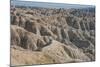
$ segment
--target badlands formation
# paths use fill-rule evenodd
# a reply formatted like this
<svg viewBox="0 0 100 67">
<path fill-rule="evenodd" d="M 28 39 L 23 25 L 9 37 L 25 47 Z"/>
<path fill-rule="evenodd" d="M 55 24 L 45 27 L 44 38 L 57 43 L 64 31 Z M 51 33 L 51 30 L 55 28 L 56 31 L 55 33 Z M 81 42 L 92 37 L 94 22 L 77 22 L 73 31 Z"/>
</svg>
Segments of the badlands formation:
<svg viewBox="0 0 100 67">
<path fill-rule="evenodd" d="M 30 8 L 21 7 L 17 7 L 13 10 L 11 10 L 11 65 L 27 65 L 40 64 L 44 64 L 61 63 L 84 62 L 95 61 L 95 13 L 91 10 L 87 12 L 85 8 L 83 9 L 67 9 L 41 8 L 34 8 L 36 7 Z"/>
</svg>

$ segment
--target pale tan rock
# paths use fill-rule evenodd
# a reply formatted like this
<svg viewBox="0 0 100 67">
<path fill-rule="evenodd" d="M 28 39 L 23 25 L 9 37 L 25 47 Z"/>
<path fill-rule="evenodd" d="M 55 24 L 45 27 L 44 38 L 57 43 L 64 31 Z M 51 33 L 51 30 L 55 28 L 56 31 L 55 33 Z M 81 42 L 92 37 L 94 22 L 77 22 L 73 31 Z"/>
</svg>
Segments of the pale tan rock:
<svg viewBox="0 0 100 67">
<path fill-rule="evenodd" d="M 86 14 L 82 13 L 78 10 L 66 9 L 57 9 L 41 8 L 37 9 L 33 8 L 34 9 L 26 8 L 16 8 L 16 9 L 13 13 L 11 10 L 11 65 L 27 65 L 38 64 L 42 64 L 61 63 L 66 63 L 75 62 L 94 61 L 95 59 L 95 18 L 94 13 Z M 78 11 L 79 15 L 77 13 Z"/>
</svg>

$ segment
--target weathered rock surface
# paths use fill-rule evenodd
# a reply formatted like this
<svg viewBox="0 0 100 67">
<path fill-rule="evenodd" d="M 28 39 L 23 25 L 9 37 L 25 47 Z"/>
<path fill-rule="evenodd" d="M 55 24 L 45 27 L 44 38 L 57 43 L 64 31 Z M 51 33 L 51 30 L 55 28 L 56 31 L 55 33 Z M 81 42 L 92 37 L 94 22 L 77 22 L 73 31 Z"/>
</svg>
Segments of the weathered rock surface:
<svg viewBox="0 0 100 67">
<path fill-rule="evenodd" d="M 87 12 L 83 12 L 83 14 L 80 9 L 79 11 L 82 13 L 80 15 L 77 15 L 73 13 L 74 11 L 75 10 L 67 9 L 56 9 L 38 8 L 22 8 L 18 7 L 20 8 L 16 8 L 14 12 L 12 10 L 11 17 L 11 64 L 14 65 L 23 65 L 40 64 L 59 63 L 64 63 L 88 61 L 94 61 L 95 59 L 95 19 L 94 12 L 89 12 L 89 15 Z M 73 12 L 71 12 L 72 10 Z M 76 13 L 76 10 L 75 11 Z"/>
</svg>

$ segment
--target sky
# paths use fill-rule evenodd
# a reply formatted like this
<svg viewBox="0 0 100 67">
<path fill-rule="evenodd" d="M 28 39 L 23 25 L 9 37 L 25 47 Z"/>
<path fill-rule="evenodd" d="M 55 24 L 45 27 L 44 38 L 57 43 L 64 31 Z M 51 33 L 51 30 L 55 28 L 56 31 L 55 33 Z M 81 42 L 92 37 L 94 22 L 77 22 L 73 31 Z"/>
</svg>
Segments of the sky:
<svg viewBox="0 0 100 67">
<path fill-rule="evenodd" d="M 86 7 L 93 7 L 93 6 L 91 6 L 91 5 L 94 5 L 92 4 L 90 5 L 90 4 L 86 4 L 86 5 L 84 5 L 79 3 L 77 5 L 75 3 L 72 3 L 71 4 L 67 2 L 65 3 L 65 2 L 58 2 L 58 1 L 54 1 L 54 0 L 48 0 L 48 1 L 47 0 L 44 1 L 43 0 L 40 1 L 40 0 L 31 0 L 29 1 L 29 0 L 27 0 L 28 2 L 25 2 L 25 0 L 22 1 L 19 1 L 19 0 L 15 0 L 15 2 L 14 3 L 12 2 L 12 4 L 15 4 L 15 5 L 20 5 L 20 6 L 34 6 L 34 7 L 44 7 L 44 8 L 66 8 L 69 9 L 69 8 L 86 8 Z M 49 3 L 49 2 L 54 2 L 54 3 Z M 34 2 L 30 2 L 30 1 L 34 1 Z M 46 4 L 45 2 L 47 2 Z M 41 3 L 41 2 L 43 2 Z M 58 3 L 60 3 L 58 4 Z M 38 1 L 38 2 L 37 2 Z M 56 2 L 56 3 L 55 3 Z M 79 4 L 80 4 L 80 5 Z"/>
<path fill-rule="evenodd" d="M 36 1 L 45 2 L 49 2 L 62 3 L 66 3 L 73 4 L 77 4 L 90 5 L 95 5 L 96 4 L 96 0 L 22 0 L 25 1 Z"/>
</svg>

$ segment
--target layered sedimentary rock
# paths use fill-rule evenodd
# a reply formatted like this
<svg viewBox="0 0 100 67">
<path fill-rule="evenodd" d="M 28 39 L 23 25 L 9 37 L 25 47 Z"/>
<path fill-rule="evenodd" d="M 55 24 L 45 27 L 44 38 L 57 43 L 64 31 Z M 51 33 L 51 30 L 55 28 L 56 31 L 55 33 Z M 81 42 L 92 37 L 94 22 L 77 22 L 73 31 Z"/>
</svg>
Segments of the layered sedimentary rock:
<svg viewBox="0 0 100 67">
<path fill-rule="evenodd" d="M 87 12 L 79 10 L 78 11 L 69 9 L 58 9 L 40 8 L 24 8 L 18 7 L 20 8 L 17 8 L 13 11 L 11 11 L 11 64 L 14 65 L 25 65 L 40 64 L 59 63 L 64 63 L 88 61 L 94 61 L 95 59 L 95 19 L 94 12 Z M 80 15 L 76 15 L 77 13 L 75 15 L 74 11 L 76 12 L 80 11 L 81 13 Z"/>
</svg>

